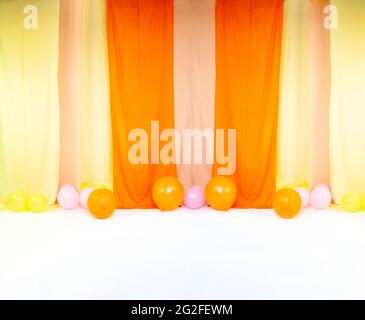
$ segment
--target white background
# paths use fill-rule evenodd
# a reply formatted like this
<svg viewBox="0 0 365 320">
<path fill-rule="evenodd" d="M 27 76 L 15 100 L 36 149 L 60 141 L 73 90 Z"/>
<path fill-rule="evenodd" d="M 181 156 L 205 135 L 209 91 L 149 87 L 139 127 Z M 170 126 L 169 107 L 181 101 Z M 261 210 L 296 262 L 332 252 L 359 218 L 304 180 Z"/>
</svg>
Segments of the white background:
<svg viewBox="0 0 365 320">
<path fill-rule="evenodd" d="M 162 213 L 155 210 L 146 211 L 119 211 L 109 220 L 101 221 L 93 219 L 86 210 L 65 212 L 60 210 L 41 214 L 19 213 L 0 213 L 0 298 L 87 299 L 263 299 L 365 298 L 365 214 L 348 214 L 331 209 L 326 211 L 304 210 L 298 218 L 288 221 L 277 218 L 272 210 L 234 210 L 229 213 L 221 213 L 208 209 L 193 211 L 181 209 L 171 213 Z"/>
</svg>

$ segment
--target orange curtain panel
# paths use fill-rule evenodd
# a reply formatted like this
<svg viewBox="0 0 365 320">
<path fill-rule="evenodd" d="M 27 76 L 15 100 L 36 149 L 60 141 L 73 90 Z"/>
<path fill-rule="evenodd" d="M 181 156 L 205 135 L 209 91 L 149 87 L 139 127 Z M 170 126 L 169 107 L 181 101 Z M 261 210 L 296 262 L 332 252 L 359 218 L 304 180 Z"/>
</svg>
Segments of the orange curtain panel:
<svg viewBox="0 0 365 320">
<path fill-rule="evenodd" d="M 231 128 L 236 129 L 236 150 L 237 154 L 236 169 L 232 176 L 238 186 L 238 196 L 235 206 L 241 208 L 253 207 L 258 208 L 271 207 L 273 196 L 275 192 L 275 169 L 279 84 L 279 80 L 283 11 L 283 0 L 216 0 L 216 117 L 215 124 L 217 129 L 226 129 L 225 140 L 229 140 L 227 130 Z M 220 165 L 217 160 L 214 166 L 214 175 L 219 174 Z M 216 160 L 219 147 L 216 140 Z M 224 150 L 227 149 L 228 141 L 226 141 Z"/>
<path fill-rule="evenodd" d="M 154 207 L 151 194 L 153 183 L 162 176 L 176 176 L 176 168 L 173 161 L 160 161 L 159 152 L 173 138 L 165 136 L 168 141 L 160 142 L 159 133 L 174 126 L 173 67 L 173 0 L 107 0 L 107 21 L 109 56 L 112 127 L 114 150 L 114 190 L 117 198 L 118 208 L 149 208 Z"/>
</svg>

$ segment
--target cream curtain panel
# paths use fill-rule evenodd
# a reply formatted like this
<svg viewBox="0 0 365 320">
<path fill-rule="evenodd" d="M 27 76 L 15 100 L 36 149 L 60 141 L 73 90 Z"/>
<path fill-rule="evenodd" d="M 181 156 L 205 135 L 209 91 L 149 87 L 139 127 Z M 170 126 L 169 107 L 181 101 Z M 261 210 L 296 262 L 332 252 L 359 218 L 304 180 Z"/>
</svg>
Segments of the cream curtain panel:
<svg viewBox="0 0 365 320">
<path fill-rule="evenodd" d="M 21 191 L 32 193 L 42 193 L 46 195 L 50 203 L 54 202 L 57 191 L 59 171 L 59 112 L 58 79 L 59 11 L 59 0 L 35 0 L 31 1 L 15 0 L 0 0 L 0 150 L 0 200 L 4 200 L 10 192 Z"/>
<path fill-rule="evenodd" d="M 331 55 L 332 75 L 330 121 L 330 167 L 332 192 L 336 203 L 341 203 L 343 195 L 355 192 L 361 194 L 365 192 L 365 128 L 364 124 L 365 114 L 365 43 L 364 39 L 365 21 L 365 2 L 361 0 L 332 0 L 331 3 L 337 8 L 338 16 L 338 29 L 331 30 Z"/>
<path fill-rule="evenodd" d="M 106 5 L 105 0 L 61 0 L 60 61 L 59 75 L 60 79 L 61 135 L 61 169 L 60 184 L 69 183 L 79 188 L 92 185 L 103 185 L 112 189 L 111 123 L 110 118 L 109 83 L 109 74 L 107 40 L 106 23 Z"/>
<path fill-rule="evenodd" d="M 309 5 L 310 1 L 304 0 L 286 0 L 284 3 L 284 14 L 280 84 L 280 92 L 278 134 L 277 186 L 279 190 L 286 185 L 308 183 L 309 175 L 309 144 L 309 75 L 308 71 L 309 67 Z"/>
<path fill-rule="evenodd" d="M 279 189 L 285 186 L 297 186 L 302 185 L 311 188 L 320 183 L 329 183 L 329 108 L 330 86 L 330 50 L 329 43 L 330 31 L 324 27 L 325 9 L 330 0 L 285 0 L 284 5 L 284 18 L 282 48 L 280 98 L 278 137 L 277 170 L 277 188 Z"/>
<path fill-rule="evenodd" d="M 182 129 L 198 129 L 202 131 L 206 129 L 214 129 L 215 99 L 215 0 L 174 0 L 174 106 L 175 128 L 182 134 Z M 177 165 L 177 171 L 178 177 L 182 182 L 186 190 L 193 185 L 199 185 L 204 186 L 210 179 L 212 172 L 212 165 L 206 162 L 206 146 L 203 145 L 203 164 L 184 165 L 184 164 Z"/>
</svg>

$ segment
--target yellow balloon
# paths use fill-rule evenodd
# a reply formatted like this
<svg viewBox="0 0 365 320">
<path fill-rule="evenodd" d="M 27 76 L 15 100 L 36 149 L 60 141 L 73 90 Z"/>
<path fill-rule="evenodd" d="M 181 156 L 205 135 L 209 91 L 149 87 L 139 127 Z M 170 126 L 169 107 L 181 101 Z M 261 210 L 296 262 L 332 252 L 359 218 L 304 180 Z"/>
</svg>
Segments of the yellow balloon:
<svg viewBox="0 0 365 320">
<path fill-rule="evenodd" d="M 307 182 L 302 182 L 304 183 L 300 183 L 298 187 L 303 187 L 301 188 L 309 189 L 309 183 Z"/>
<path fill-rule="evenodd" d="M 362 200 L 360 196 L 356 194 L 348 194 L 343 197 L 342 204 L 343 209 L 349 212 L 357 212 L 361 210 L 362 204 Z"/>
<path fill-rule="evenodd" d="M 301 182 L 303 183 L 295 184 L 287 184 L 283 185 L 282 189 L 294 189 L 299 187 L 307 189 L 309 189 L 309 185 L 308 182 Z"/>
<path fill-rule="evenodd" d="M 361 203 L 362 201 L 361 210 L 365 211 L 365 195 L 364 193 L 361 197 Z"/>
<path fill-rule="evenodd" d="M 47 199 L 44 195 L 40 194 L 35 194 L 28 197 L 28 207 L 31 212 L 36 213 L 42 212 L 46 210 L 48 205 L 47 200 Z"/>
<path fill-rule="evenodd" d="M 14 192 L 9 195 L 6 201 L 6 203 L 8 207 L 11 211 L 18 212 L 26 211 L 27 209 L 27 194 L 23 192 Z"/>
</svg>

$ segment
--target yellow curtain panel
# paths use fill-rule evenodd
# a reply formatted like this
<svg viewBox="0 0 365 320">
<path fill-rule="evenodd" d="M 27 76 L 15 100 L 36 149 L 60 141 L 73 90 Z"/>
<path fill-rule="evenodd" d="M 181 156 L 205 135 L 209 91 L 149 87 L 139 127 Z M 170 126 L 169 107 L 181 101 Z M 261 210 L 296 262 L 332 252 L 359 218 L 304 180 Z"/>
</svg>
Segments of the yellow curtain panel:
<svg viewBox="0 0 365 320">
<path fill-rule="evenodd" d="M 80 120 L 80 151 L 81 171 L 80 178 L 82 185 L 103 185 L 110 189 L 113 189 L 112 164 L 112 146 L 109 83 L 109 67 L 106 22 L 106 0 L 83 0 L 81 30 L 81 77 L 80 81 L 81 85 L 80 110 L 81 115 Z"/>
<path fill-rule="evenodd" d="M 309 176 L 308 183 L 311 188 L 321 183 L 330 184 L 329 171 L 329 118 L 330 96 L 331 73 L 330 44 L 330 29 L 325 27 L 326 15 L 326 10 L 330 4 L 330 0 L 310 0 L 309 15 L 310 22 L 309 33 L 309 104 L 310 108 L 309 125 Z"/>
<path fill-rule="evenodd" d="M 361 0 L 332 0 L 331 4 L 335 6 L 338 16 L 334 14 L 333 18 L 338 18 L 338 29 L 331 29 L 331 60 L 332 70 L 330 117 L 330 167 L 332 192 L 336 203 L 341 203 L 343 196 L 347 193 L 365 193 L 365 128 L 364 124 L 365 114 L 365 92 L 364 88 L 365 78 L 365 43 L 364 39 L 365 21 L 365 2 Z"/>
<path fill-rule="evenodd" d="M 284 6 L 284 17 L 281 64 L 281 72 L 277 160 L 277 188 L 280 189 L 286 186 L 307 186 L 311 188 L 319 183 L 329 183 L 329 120 L 330 72 L 329 29 L 324 28 L 324 10 L 330 1 L 318 0 L 286 0 Z"/>
<path fill-rule="evenodd" d="M 167 142 L 160 142 L 159 133 L 170 128 L 174 128 L 173 65 L 173 0 L 133 0 L 127 1 L 107 0 L 107 21 L 110 71 L 110 81 L 114 166 L 114 190 L 117 198 L 118 208 L 150 208 L 154 207 L 152 199 L 152 187 L 155 181 L 164 176 L 176 176 L 176 168 L 174 164 L 160 161 L 160 153 Z"/>
<path fill-rule="evenodd" d="M 206 129 L 214 130 L 215 102 L 215 0 L 174 0 L 174 99 L 175 127 L 182 134 L 184 129 L 199 129 L 202 134 L 207 133 Z M 206 156 L 207 148 L 204 143 L 201 152 L 201 159 L 196 164 L 192 158 L 190 163 L 177 165 L 177 176 L 184 185 L 186 190 L 193 185 L 199 185 L 203 187 L 210 180 L 212 172 L 212 164 Z M 185 151 L 181 147 L 181 152 Z"/>
<path fill-rule="evenodd" d="M 60 90 L 61 126 L 61 159 L 60 184 L 70 183 L 79 189 L 83 186 L 102 185 L 112 189 L 111 123 L 110 116 L 109 85 L 109 74 L 106 23 L 106 5 L 105 0 L 61 0 L 60 45 L 60 65 L 59 70 Z"/>
<path fill-rule="evenodd" d="M 299 185 L 304 183 L 308 183 L 309 175 L 309 158 L 308 154 L 309 132 L 309 52 L 308 44 L 309 34 L 309 7 L 310 1 L 304 0 L 286 0 L 284 3 L 284 16 L 281 61 L 280 98 L 279 108 L 278 133 L 277 174 L 277 187 L 280 189 L 287 185 Z"/>
<path fill-rule="evenodd" d="M 26 1 L 0 0 L 0 7 L 0 155 L 0 197 L 2 201 L 10 193 L 16 191 L 22 191 L 30 193 L 42 193 L 46 195 L 50 203 L 54 202 L 57 191 L 59 171 L 59 129 L 58 68 L 59 14 L 59 0 L 40 0 Z"/>
<path fill-rule="evenodd" d="M 216 110 L 215 124 L 217 129 L 222 129 L 236 128 L 237 140 L 237 167 L 233 176 L 238 188 L 238 198 L 235 206 L 243 208 L 250 207 L 263 208 L 272 207 L 272 201 L 275 190 L 275 168 L 279 90 L 281 40 L 282 34 L 283 0 L 249 0 L 245 1 L 235 0 L 217 0 L 216 5 Z M 214 174 L 219 174 L 217 162 L 214 167 Z"/>
</svg>

